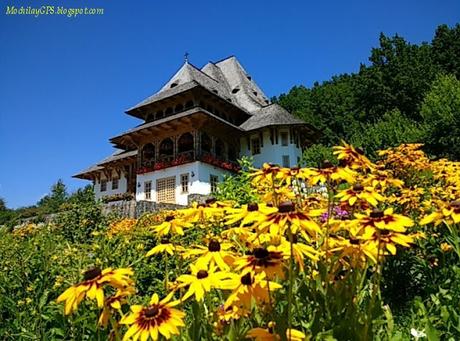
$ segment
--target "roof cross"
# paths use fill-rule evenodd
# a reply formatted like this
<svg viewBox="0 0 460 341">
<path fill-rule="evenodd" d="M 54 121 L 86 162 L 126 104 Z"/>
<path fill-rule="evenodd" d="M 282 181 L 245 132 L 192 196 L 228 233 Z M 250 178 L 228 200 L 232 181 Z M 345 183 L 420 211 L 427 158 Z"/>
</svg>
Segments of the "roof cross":
<svg viewBox="0 0 460 341">
<path fill-rule="evenodd" d="M 184 57 L 184 62 L 187 63 L 188 63 L 188 61 L 189 53 L 187 52 L 185 52 Z"/>
</svg>

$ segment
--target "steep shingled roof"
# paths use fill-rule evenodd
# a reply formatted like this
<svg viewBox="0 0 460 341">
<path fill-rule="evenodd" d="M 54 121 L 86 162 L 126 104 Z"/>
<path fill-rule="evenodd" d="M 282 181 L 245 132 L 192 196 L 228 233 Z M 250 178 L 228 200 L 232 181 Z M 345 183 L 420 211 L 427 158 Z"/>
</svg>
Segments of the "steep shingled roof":
<svg viewBox="0 0 460 341">
<path fill-rule="evenodd" d="M 230 100 L 231 102 L 249 113 L 269 104 L 268 98 L 247 73 L 235 57 L 231 56 L 216 63 L 208 62 L 201 70 L 186 61 L 181 67 L 168 81 L 160 90 L 128 110 L 128 112 L 146 105 L 188 90 L 199 85 L 218 95 L 226 100 Z"/>
<path fill-rule="evenodd" d="M 306 125 L 306 122 L 296 117 L 291 114 L 284 108 L 277 104 L 272 104 L 265 107 L 259 109 L 253 112 L 253 114 L 250 118 L 240 125 L 240 128 L 247 131 L 256 129 L 268 126 L 281 125 L 295 125 L 299 124 Z"/>
<path fill-rule="evenodd" d="M 80 172 L 72 176 L 72 177 L 85 179 L 88 178 L 88 174 L 97 171 L 103 170 L 105 164 L 130 157 L 136 156 L 138 152 L 137 150 L 128 151 L 122 150 L 117 149 L 109 156 L 105 158 L 99 162 Z"/>
</svg>

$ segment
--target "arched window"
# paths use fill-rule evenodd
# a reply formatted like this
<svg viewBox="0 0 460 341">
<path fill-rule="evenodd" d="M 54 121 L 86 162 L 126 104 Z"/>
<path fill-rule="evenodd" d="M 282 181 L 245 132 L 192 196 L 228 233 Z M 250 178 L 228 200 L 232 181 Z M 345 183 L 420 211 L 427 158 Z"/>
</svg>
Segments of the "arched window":
<svg viewBox="0 0 460 341">
<path fill-rule="evenodd" d="M 161 110 L 157 112 L 156 115 L 156 119 L 159 119 L 164 117 L 164 112 Z"/>
<path fill-rule="evenodd" d="M 166 138 L 160 143 L 159 150 L 159 154 L 160 158 L 170 157 L 173 156 L 174 152 L 174 144 L 171 138 Z"/>
<path fill-rule="evenodd" d="M 202 133 L 201 136 L 201 150 L 210 153 L 212 148 L 212 141 L 210 137 L 205 133 Z"/>
<path fill-rule="evenodd" d="M 145 145 L 144 145 L 142 149 L 142 162 L 144 165 L 151 164 L 155 159 L 155 148 L 153 144 L 149 143 Z"/>
<path fill-rule="evenodd" d="M 173 113 L 173 109 L 172 107 L 168 107 L 165 112 L 165 116 L 168 116 L 172 114 Z"/>
<path fill-rule="evenodd" d="M 183 111 L 183 106 L 182 104 L 178 104 L 175 108 L 175 112 L 177 112 L 175 113 Z"/>
<path fill-rule="evenodd" d="M 217 139 L 215 142 L 215 153 L 217 158 L 223 159 L 224 157 L 225 150 L 225 146 L 221 139 Z"/>
<path fill-rule="evenodd" d="M 178 141 L 178 152 L 180 153 L 184 152 L 193 151 L 194 149 L 194 142 L 193 135 L 190 133 L 185 133 L 181 135 Z"/>
</svg>

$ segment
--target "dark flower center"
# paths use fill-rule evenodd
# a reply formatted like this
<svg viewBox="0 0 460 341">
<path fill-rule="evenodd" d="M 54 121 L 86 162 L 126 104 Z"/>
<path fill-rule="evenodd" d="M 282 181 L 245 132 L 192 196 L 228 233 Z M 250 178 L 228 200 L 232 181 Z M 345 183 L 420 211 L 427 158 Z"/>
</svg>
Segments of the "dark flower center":
<svg viewBox="0 0 460 341">
<path fill-rule="evenodd" d="M 254 250 L 254 256 L 258 259 L 264 259 L 268 257 L 269 257 L 269 251 L 265 248 L 257 248 L 255 249 Z"/>
<path fill-rule="evenodd" d="M 355 238 L 350 238 L 350 244 L 354 245 L 358 245 L 359 244 L 359 240 Z"/>
<path fill-rule="evenodd" d="M 159 314 L 160 310 L 158 305 L 154 305 L 152 306 L 151 306 L 147 309 L 144 312 L 145 317 L 149 318 L 153 318 L 157 316 Z"/>
<path fill-rule="evenodd" d="M 249 212 L 257 211 L 259 208 L 257 203 L 250 203 L 249 205 L 248 203 L 247 210 Z"/>
<path fill-rule="evenodd" d="M 333 164 L 328 160 L 324 160 L 322 163 L 321 168 L 325 169 L 326 168 L 332 168 L 333 166 Z"/>
<path fill-rule="evenodd" d="M 174 216 L 172 215 L 168 215 L 165 219 L 166 222 L 169 222 L 173 220 L 174 218 Z"/>
<path fill-rule="evenodd" d="M 213 239 L 209 242 L 208 246 L 208 250 L 212 252 L 217 252 L 221 250 L 221 246 L 218 240 Z"/>
<path fill-rule="evenodd" d="M 247 274 L 241 277 L 241 283 L 244 285 L 252 285 L 254 282 L 254 278 L 251 277 L 251 273 L 247 273 Z"/>
<path fill-rule="evenodd" d="M 460 210 L 460 200 L 456 201 L 452 201 L 450 204 L 450 205 L 455 211 Z"/>
<path fill-rule="evenodd" d="M 392 231 L 386 230 L 380 230 L 380 235 L 385 236 L 389 235 L 391 232 Z"/>
<path fill-rule="evenodd" d="M 295 209 L 295 204 L 290 201 L 285 201 L 287 202 L 282 202 L 278 207 L 278 211 L 281 213 L 286 213 L 293 212 Z"/>
<path fill-rule="evenodd" d="M 364 189 L 363 185 L 359 184 L 355 184 L 353 187 L 353 191 L 358 192 L 360 192 L 364 190 Z"/>
<path fill-rule="evenodd" d="M 378 218 L 383 218 L 384 216 L 384 212 L 380 210 L 376 209 L 375 209 L 370 213 L 370 217 L 373 218 L 377 219 Z"/>
<path fill-rule="evenodd" d="M 163 237 L 165 238 L 162 238 L 160 242 L 162 243 L 160 244 L 168 244 L 170 243 L 170 239 L 167 237 Z"/>
<path fill-rule="evenodd" d="M 363 155 L 364 155 L 364 152 L 362 148 L 358 147 L 354 149 L 356 150 L 358 154 Z"/>
<path fill-rule="evenodd" d="M 102 272 L 100 268 L 96 267 L 91 269 L 90 269 L 85 272 L 84 272 L 83 276 L 85 281 L 92 280 L 96 278 L 102 274 Z"/>
<path fill-rule="evenodd" d="M 199 270 L 196 276 L 199 280 L 200 279 L 208 277 L 208 272 L 205 270 Z"/>
</svg>

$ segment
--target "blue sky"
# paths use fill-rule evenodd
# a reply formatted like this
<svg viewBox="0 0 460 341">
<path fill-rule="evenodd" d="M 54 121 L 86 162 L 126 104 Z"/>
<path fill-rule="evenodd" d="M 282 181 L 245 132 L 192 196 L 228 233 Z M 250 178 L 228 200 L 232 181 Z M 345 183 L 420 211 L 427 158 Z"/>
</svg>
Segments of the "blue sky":
<svg viewBox="0 0 460 341">
<path fill-rule="evenodd" d="M 0 197 L 5 198 L 9 207 L 32 205 L 43 196 L 57 179 L 62 178 L 71 191 L 88 183 L 70 176 L 112 153 L 108 138 L 139 124 L 138 120 L 124 114 L 125 110 L 159 89 L 180 66 L 185 52 L 190 52 L 190 62 L 200 67 L 210 60 L 215 61 L 235 54 L 246 69 L 270 97 L 288 91 L 292 86 L 302 84 L 310 86 L 316 81 L 328 80 L 334 74 L 357 71 L 360 64 L 367 61 L 371 47 L 377 46 L 380 31 L 390 36 L 397 33 L 413 43 L 431 40 L 437 26 L 444 23 L 451 26 L 460 21 L 460 1 L 454 0 L 325 1 L 163 1 L 141 0 L 131 1 L 109 0 L 2 0 L 0 20 Z M 6 5 L 38 6 L 45 4 L 70 7 L 101 7 L 106 10 L 103 16 L 82 16 L 75 18 L 56 16 L 5 16 Z"/>
</svg>

